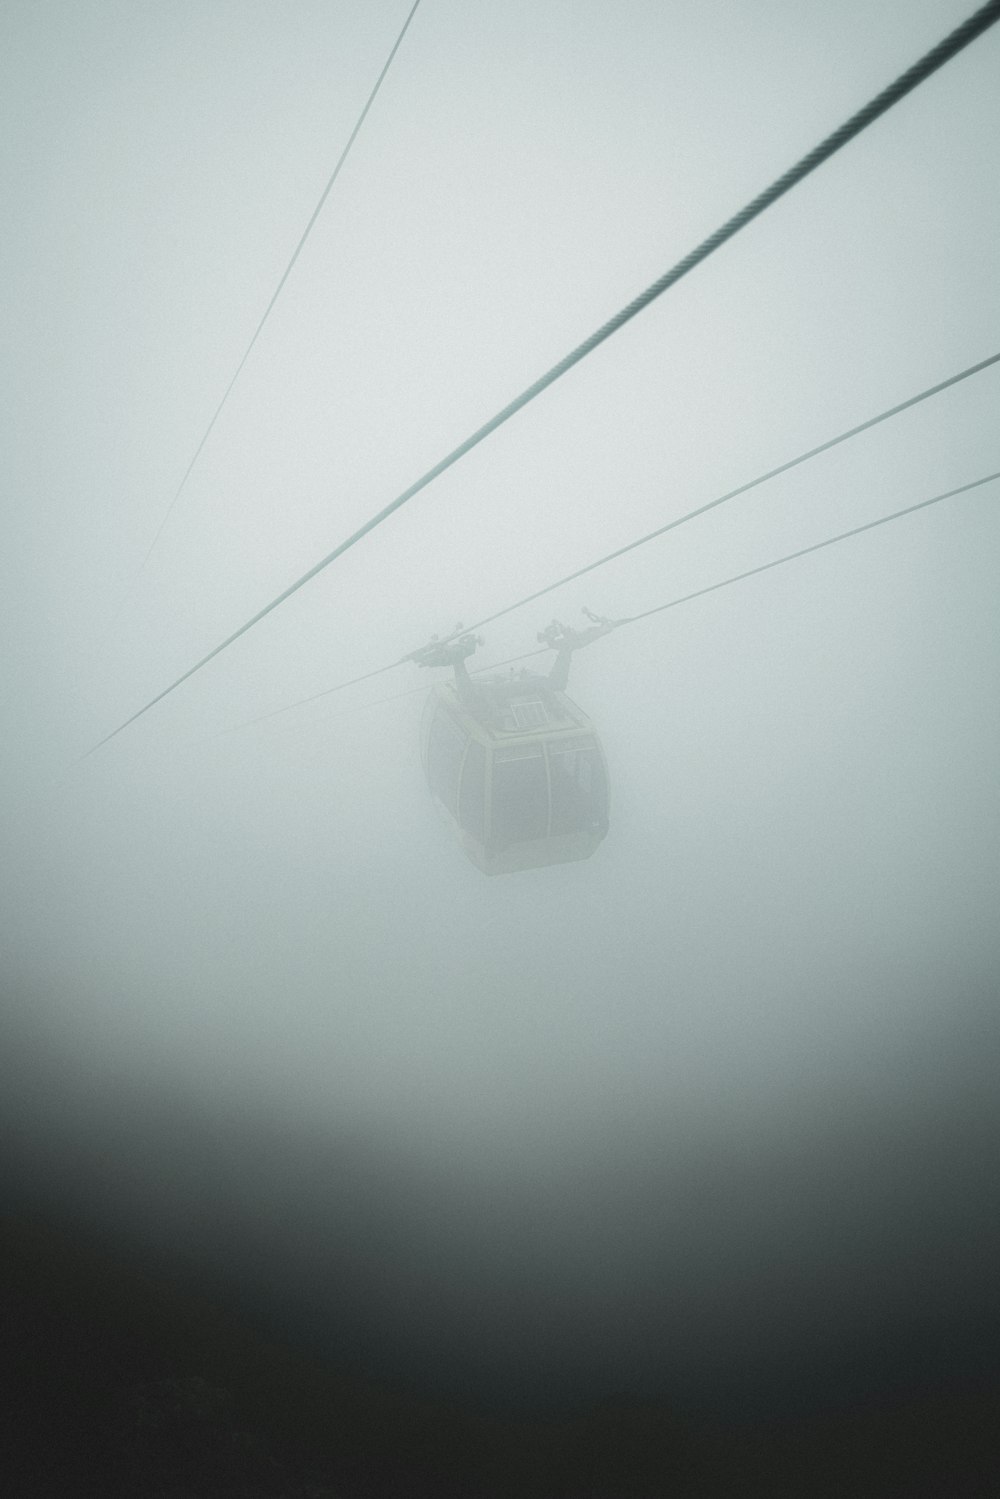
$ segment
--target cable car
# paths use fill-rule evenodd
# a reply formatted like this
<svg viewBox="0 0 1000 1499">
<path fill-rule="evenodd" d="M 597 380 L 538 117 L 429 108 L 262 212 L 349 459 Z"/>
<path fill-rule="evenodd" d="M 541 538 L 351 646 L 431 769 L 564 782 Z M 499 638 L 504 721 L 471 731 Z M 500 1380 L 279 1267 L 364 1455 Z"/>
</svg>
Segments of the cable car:
<svg viewBox="0 0 1000 1499">
<path fill-rule="evenodd" d="M 594 616 L 596 628 L 576 633 L 555 622 L 538 637 L 557 651 L 556 661 L 547 677 L 526 670 L 510 677 L 470 677 L 465 663 L 480 641 L 473 635 L 430 645 L 414 655 L 419 665 L 453 667 L 453 681 L 436 684 L 429 695 L 422 722 L 422 764 L 432 795 L 458 834 L 463 851 L 485 874 L 494 875 L 590 858 L 606 835 L 609 827 L 609 778 L 604 753 L 589 717 L 565 694 L 572 651 L 613 627 Z"/>
</svg>

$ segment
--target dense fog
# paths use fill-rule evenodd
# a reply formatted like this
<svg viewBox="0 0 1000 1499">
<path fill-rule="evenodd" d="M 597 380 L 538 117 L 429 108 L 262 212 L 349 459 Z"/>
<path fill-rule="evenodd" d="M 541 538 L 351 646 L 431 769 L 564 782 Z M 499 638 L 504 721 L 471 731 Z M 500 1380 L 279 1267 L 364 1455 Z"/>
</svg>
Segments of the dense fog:
<svg viewBox="0 0 1000 1499">
<path fill-rule="evenodd" d="M 468 862 L 426 792 L 417 746 L 428 674 L 411 665 L 247 726 L 504 605 L 998 351 L 997 32 L 989 32 L 590 358 L 188 682 L 92 755 L 87 752 L 965 18 L 966 3 L 526 5 L 423 2 L 315 229 L 177 503 L 171 499 L 405 17 L 405 5 L 8 4 L 3 25 L 4 280 L 3 821 L 4 1114 L 18 1199 L 197 1273 L 328 1355 L 429 1388 L 484 1388 L 508 1401 L 670 1389 L 678 1399 L 822 1367 L 865 1338 L 890 1361 L 914 1342 L 961 1353 L 999 1314 L 994 1279 L 1000 740 L 997 486 L 983 488 L 596 640 L 574 659 L 568 693 L 595 721 L 611 773 L 610 831 L 592 859 L 488 879 Z M 998 464 L 998 365 L 486 629 L 477 665 L 530 650 L 549 619 L 632 615 L 994 471 Z"/>
</svg>

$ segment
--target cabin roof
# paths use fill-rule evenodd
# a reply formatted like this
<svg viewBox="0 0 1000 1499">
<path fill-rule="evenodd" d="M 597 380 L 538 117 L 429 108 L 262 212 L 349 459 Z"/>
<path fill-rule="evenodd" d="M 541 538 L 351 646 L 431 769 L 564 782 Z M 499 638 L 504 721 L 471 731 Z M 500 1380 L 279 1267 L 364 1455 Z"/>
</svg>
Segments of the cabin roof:
<svg viewBox="0 0 1000 1499">
<path fill-rule="evenodd" d="M 452 683 L 441 684 L 450 708 L 464 722 L 470 722 L 493 743 L 505 743 L 520 737 L 536 735 L 541 732 L 589 732 L 591 726 L 585 714 L 561 692 L 553 688 L 547 678 L 526 674 L 520 677 L 487 679 L 475 682 L 475 688 L 493 707 L 492 714 L 472 715 Z"/>
</svg>

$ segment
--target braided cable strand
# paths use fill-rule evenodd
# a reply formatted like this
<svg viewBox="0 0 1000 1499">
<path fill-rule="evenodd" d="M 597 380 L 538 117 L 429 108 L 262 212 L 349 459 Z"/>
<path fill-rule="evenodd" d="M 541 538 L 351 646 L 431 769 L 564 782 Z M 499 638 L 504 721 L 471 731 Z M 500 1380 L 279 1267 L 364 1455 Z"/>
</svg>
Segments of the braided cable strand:
<svg viewBox="0 0 1000 1499">
<path fill-rule="evenodd" d="M 377 527 L 682 278 L 963 49 L 1000 19 L 1000 0 L 990 0 L 948 36 L 686 256 L 424 474 L 192 666 L 87 751 L 83 758 L 105 745 L 208 664 Z"/>
<path fill-rule="evenodd" d="M 542 377 L 496 419 L 497 424 L 593 350 L 773 204 L 992 25 L 1000 18 L 1000 0 L 991 0 L 829 136 L 657 280 Z"/>
</svg>

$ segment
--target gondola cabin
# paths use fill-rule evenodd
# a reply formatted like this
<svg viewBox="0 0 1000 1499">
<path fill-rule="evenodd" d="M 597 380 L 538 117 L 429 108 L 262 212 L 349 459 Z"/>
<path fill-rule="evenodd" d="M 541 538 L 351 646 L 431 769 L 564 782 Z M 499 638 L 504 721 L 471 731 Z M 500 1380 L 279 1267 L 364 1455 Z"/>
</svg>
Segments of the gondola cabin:
<svg viewBox="0 0 1000 1499">
<path fill-rule="evenodd" d="M 605 756 L 589 718 L 548 678 L 532 675 L 472 682 L 462 662 L 455 669 L 455 683 L 438 683 L 430 693 L 423 720 L 422 761 L 431 793 L 457 830 L 465 853 L 483 872 L 492 875 L 590 858 L 608 832 L 609 788 Z"/>
</svg>

